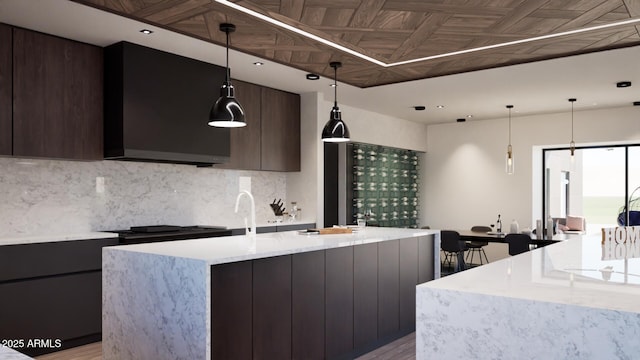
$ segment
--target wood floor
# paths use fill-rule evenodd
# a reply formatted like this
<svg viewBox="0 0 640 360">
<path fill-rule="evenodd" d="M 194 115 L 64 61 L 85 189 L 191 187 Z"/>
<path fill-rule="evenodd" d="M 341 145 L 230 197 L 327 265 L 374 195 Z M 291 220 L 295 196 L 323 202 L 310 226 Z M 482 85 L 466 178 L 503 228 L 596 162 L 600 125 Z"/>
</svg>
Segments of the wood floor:
<svg viewBox="0 0 640 360">
<path fill-rule="evenodd" d="M 94 343 L 73 348 L 36 357 L 37 360 L 102 360 L 102 351 L 101 342 Z"/>
<path fill-rule="evenodd" d="M 413 360 L 416 358 L 415 351 L 415 332 L 377 349 L 356 359 L 358 360 Z M 102 360 L 102 355 L 101 342 L 90 344 L 70 349 L 36 357 L 37 360 Z"/>
</svg>

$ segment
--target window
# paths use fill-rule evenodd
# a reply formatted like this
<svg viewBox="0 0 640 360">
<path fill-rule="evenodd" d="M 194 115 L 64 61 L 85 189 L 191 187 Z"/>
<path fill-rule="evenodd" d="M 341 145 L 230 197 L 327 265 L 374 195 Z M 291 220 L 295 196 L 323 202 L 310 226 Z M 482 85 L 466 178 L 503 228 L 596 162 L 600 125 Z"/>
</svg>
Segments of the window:
<svg viewBox="0 0 640 360">
<path fill-rule="evenodd" d="M 625 207 L 629 198 L 630 202 L 630 217 L 640 216 L 640 160 L 640 145 L 616 145 L 614 146 L 605 146 L 577 148 L 572 162 L 568 148 L 560 149 L 547 149 L 543 151 L 544 184 L 543 209 L 543 220 L 550 216 L 554 218 L 565 218 L 569 216 L 577 216 L 586 218 L 587 232 L 592 233 L 599 232 L 601 228 L 627 224 Z M 634 225 L 636 220 L 632 220 L 629 224 Z"/>
</svg>

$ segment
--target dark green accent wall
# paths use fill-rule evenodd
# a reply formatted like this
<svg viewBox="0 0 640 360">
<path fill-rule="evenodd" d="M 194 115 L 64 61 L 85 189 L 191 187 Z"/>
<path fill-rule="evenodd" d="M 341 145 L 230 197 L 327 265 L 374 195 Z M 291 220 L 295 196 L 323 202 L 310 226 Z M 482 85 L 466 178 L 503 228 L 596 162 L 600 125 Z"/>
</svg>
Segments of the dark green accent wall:
<svg viewBox="0 0 640 360">
<path fill-rule="evenodd" d="M 349 178 L 352 183 L 351 206 L 351 219 L 353 224 L 358 219 L 364 219 L 367 211 L 371 212 L 367 224 L 388 227 L 418 227 L 419 195 L 419 162 L 418 153 L 414 151 L 367 144 L 354 143 L 348 147 L 351 173 Z"/>
</svg>

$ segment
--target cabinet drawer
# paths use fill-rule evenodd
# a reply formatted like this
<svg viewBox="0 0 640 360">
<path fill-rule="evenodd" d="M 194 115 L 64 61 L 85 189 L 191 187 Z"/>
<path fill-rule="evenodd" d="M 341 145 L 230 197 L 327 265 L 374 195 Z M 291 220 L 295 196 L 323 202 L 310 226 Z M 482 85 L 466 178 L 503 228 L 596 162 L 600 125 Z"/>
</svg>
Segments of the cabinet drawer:
<svg viewBox="0 0 640 360">
<path fill-rule="evenodd" d="M 14 280 L 94 270 L 101 270 L 101 250 L 103 246 L 117 245 L 119 239 L 115 238 L 69 241 L 45 243 L 11 245 L 0 246 L 0 282 Z"/>
<path fill-rule="evenodd" d="M 64 340 L 76 338 L 101 332 L 101 271 L 95 272 L 0 284 L 0 319 L 0 339 L 60 339 L 64 347 Z"/>
</svg>

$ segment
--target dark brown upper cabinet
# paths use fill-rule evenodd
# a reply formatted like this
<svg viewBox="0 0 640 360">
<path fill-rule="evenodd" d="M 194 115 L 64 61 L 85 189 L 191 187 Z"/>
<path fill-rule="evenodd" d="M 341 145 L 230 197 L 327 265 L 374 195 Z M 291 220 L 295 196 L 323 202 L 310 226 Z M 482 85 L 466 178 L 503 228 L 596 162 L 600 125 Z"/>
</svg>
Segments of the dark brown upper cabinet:
<svg viewBox="0 0 640 360">
<path fill-rule="evenodd" d="M 300 171 L 300 99 L 299 95 L 237 80 L 233 80 L 236 96 L 244 108 L 247 126 L 240 128 L 231 129 L 231 153 L 229 162 L 217 167 L 229 169 L 279 171 L 286 172 Z"/>
<path fill-rule="evenodd" d="M 263 88 L 262 95 L 262 117 L 261 166 L 262 170 L 281 171 L 300 171 L 300 99 L 299 95 L 273 89 L 269 88 Z"/>
<path fill-rule="evenodd" d="M 254 84 L 236 80 L 232 80 L 232 84 L 235 90 L 235 94 L 239 95 L 238 99 L 242 106 L 245 112 L 245 120 L 247 125 L 244 127 L 230 129 L 230 158 L 229 162 L 219 165 L 218 168 L 249 170 L 261 170 L 261 99 L 262 87 Z"/>
<path fill-rule="evenodd" d="M 13 27 L 13 156 L 87 160 L 103 160 L 103 57 L 102 48 L 36 32 Z"/>
<path fill-rule="evenodd" d="M 12 153 L 12 88 L 12 29 L 9 25 L 0 24 L 0 155 L 11 155 Z"/>
</svg>

